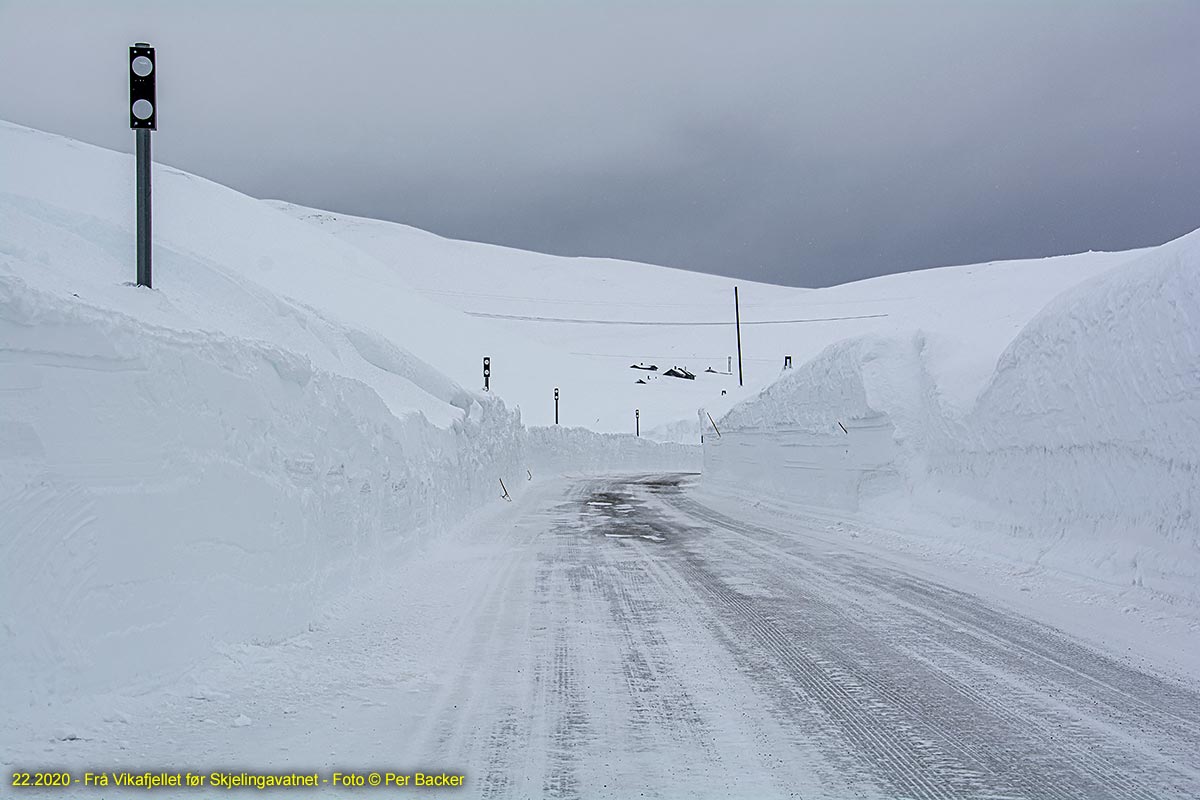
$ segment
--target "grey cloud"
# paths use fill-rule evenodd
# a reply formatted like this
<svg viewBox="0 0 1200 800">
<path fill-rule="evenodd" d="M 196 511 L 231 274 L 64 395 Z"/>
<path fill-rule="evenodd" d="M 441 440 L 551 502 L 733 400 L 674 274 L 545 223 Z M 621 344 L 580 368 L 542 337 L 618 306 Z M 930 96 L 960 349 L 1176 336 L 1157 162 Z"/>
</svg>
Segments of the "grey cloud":
<svg viewBox="0 0 1200 800">
<path fill-rule="evenodd" d="M 250 193 L 415 224 L 446 235 L 559 253 L 621 257 L 799 285 L 821 285 L 911 268 L 1160 243 L 1200 225 L 1200 109 L 1192 86 L 1200 68 L 1200 6 L 1190 2 L 923 3 L 517 2 L 510 3 L 360 2 L 52 3 L 11 1 L 0 5 L 0 45 L 9 63 L 39 65 L 0 73 L 0 117 L 126 150 L 132 142 L 124 123 L 124 46 L 141 38 L 159 46 L 161 126 L 155 149 L 160 159 Z"/>
</svg>

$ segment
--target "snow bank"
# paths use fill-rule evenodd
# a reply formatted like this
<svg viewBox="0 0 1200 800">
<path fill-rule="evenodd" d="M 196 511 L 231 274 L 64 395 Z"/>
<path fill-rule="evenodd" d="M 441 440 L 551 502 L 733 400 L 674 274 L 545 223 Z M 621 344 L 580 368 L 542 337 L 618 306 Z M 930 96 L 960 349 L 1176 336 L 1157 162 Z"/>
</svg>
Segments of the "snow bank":
<svg viewBox="0 0 1200 800">
<path fill-rule="evenodd" d="M 515 483 L 525 461 L 520 417 L 489 397 L 470 402 L 465 416 L 444 429 L 418 415 L 394 416 L 371 386 L 314 367 L 307 358 L 266 344 L 146 325 L 126 316 L 62 301 L 29 288 L 20 278 L 0 277 L 0 645 L 0 706 L 6 709 L 161 679 L 188 666 L 223 642 L 272 640 L 302 631 L 320 607 L 412 543 L 420 530 L 447 523 L 497 497 L 497 476 Z"/>
<path fill-rule="evenodd" d="M 481 355 L 492 353 L 495 389 L 519 386 L 548 399 L 562 354 L 420 296 L 391 269 L 361 250 L 237 191 L 155 164 L 155 289 L 133 288 L 133 173 L 131 157 L 0 122 L 0 676 L 0 711 L 168 679 L 223 643 L 290 637 L 312 621 L 315 611 L 355 582 L 407 555 L 420 533 L 446 526 L 499 497 L 499 479 L 519 492 L 532 462 L 519 410 L 499 397 L 463 388 L 477 385 Z M 625 467 L 652 449 L 613 437 L 590 440 L 580 434 L 561 441 L 572 469 Z M 544 465 L 557 440 L 535 433 Z"/>
<path fill-rule="evenodd" d="M 917 351 L 911 343 L 876 337 L 862 337 L 832 345 L 817 357 L 799 366 L 766 390 L 756 400 L 739 405 L 717 423 L 719 432 L 705 435 L 704 464 L 705 482 L 734 482 L 810 504 L 857 511 L 861 499 L 898 488 L 903 479 L 899 443 L 912 434 L 912 428 L 897 430 L 897 422 L 916 395 Z"/>
<path fill-rule="evenodd" d="M 539 471 L 555 473 L 643 472 L 662 471 L 699 472 L 702 464 L 702 451 L 698 445 L 657 442 L 648 439 L 623 435 L 597 433 L 586 429 L 561 426 L 531 427 L 527 430 L 529 459 Z"/>
<path fill-rule="evenodd" d="M 964 446 L 946 450 L 931 465 L 937 477 L 951 490 L 985 499 L 1011 527 L 1011 535 L 1064 540 L 1043 558 L 1117 581 L 1200 594 L 1200 230 L 1137 258 L 1129 265 L 1067 292 L 1035 318 L 1004 353 L 995 375 L 967 421 Z"/>
<path fill-rule="evenodd" d="M 1197 598 L 1200 573 L 1200 468 L 1200 265 L 1199 232 L 1160 247 L 1127 256 L 1126 263 L 1068 290 L 1031 318 L 1000 355 L 987 348 L 947 350 L 944 334 L 935 349 L 926 331 L 857 337 L 834 344 L 719 420 L 722 436 L 705 436 L 704 481 L 711 486 L 758 490 L 809 505 L 926 520 L 911 526 L 932 530 L 940 519 L 943 535 L 979 539 L 980 545 L 1023 559 L 1119 583 L 1132 583 Z M 968 353 L 976 362 L 997 365 L 980 392 L 958 379 L 979 370 L 968 365 Z M 963 328 L 963 342 L 975 341 L 971 330 Z"/>
<path fill-rule="evenodd" d="M 155 165 L 155 290 L 130 287 L 134 261 L 131 157 L 0 122 L 0 576 L 0 706 L 160 679 L 223 642 L 291 635 L 308 623 L 315 608 L 366 570 L 382 549 L 403 547 L 422 528 L 459 518 L 484 500 L 495 501 L 497 477 L 524 474 L 520 417 L 493 399 L 474 395 L 431 364 L 475 361 L 471 341 L 489 338 L 484 325 L 415 295 L 367 255 L 224 186 Z M 449 328 L 463 337 L 431 336 Z"/>
</svg>

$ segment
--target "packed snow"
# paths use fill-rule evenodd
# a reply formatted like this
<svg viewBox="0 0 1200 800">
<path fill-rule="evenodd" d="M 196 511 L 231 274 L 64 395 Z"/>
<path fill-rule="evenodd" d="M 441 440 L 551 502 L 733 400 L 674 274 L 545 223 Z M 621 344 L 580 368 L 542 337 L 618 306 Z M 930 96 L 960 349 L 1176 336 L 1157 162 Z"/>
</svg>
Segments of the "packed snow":
<svg viewBox="0 0 1200 800">
<path fill-rule="evenodd" d="M 1142 586 L 1192 604 L 1200 599 L 1200 349 L 1200 231 L 1151 250 L 1096 260 L 1111 269 L 1060 294 L 1010 337 L 997 335 L 999 313 L 980 313 L 979 327 L 964 326 L 956 347 L 924 328 L 851 338 L 836 343 L 718 421 L 723 437 L 705 440 L 705 482 L 730 488 L 750 486 L 805 505 L 867 513 L 896 527 L 936 532 L 957 545 L 1003 554 L 1038 567 L 1087 576 L 1121 586 Z M 997 309 L 1008 299 L 998 291 L 990 298 Z"/>
</svg>

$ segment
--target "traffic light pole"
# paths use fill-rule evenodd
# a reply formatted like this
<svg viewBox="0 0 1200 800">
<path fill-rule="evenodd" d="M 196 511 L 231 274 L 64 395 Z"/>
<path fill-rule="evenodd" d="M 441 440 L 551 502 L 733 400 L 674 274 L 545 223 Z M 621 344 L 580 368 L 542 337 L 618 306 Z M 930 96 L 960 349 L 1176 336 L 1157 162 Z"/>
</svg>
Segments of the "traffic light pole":
<svg viewBox="0 0 1200 800">
<path fill-rule="evenodd" d="M 137 285 L 152 288 L 151 239 L 151 130 L 147 128 L 140 128 L 135 130 L 136 144 L 135 160 L 136 166 L 136 226 Z"/>
<path fill-rule="evenodd" d="M 136 258 L 136 285 L 152 288 L 151 185 L 151 134 L 157 129 L 156 66 L 155 48 L 144 42 L 139 42 L 129 47 L 129 114 L 130 126 L 135 132 L 136 224 L 135 240 Z"/>
</svg>

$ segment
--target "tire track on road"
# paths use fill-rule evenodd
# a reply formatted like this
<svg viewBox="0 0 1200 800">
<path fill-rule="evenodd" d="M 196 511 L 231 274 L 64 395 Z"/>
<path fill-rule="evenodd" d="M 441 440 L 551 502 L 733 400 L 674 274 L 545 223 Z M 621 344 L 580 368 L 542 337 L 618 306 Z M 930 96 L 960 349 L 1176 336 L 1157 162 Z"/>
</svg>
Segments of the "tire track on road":
<svg viewBox="0 0 1200 800">
<path fill-rule="evenodd" d="M 1079 708 L 1055 708 L 1036 692 L 1028 693 L 1019 709 L 984 692 L 997 690 L 997 680 L 961 680 L 946 673 L 946 666 L 917 658 L 911 649 L 937 642 L 968 653 L 1001 654 L 999 670 L 1035 682 L 1046 677 L 1077 693 L 1077 700 L 1117 706 L 1124 716 L 1150 722 L 1130 710 L 1158 709 L 1156 701 L 1138 696 L 1163 684 L 1110 661 L 1101 665 L 1102 681 L 1090 671 L 1060 664 L 1047 654 L 1047 644 L 1060 645 L 1048 628 L 1025 653 L 1028 636 L 1017 635 L 1015 643 L 999 635 L 982 645 L 978 636 L 964 636 L 955 624 L 980 625 L 961 609 L 981 604 L 978 599 L 938 587 L 922 592 L 904 589 L 926 584 L 888 569 L 865 569 L 860 565 L 776 545 L 781 534 L 725 517 L 671 491 L 658 490 L 660 499 L 684 514 L 735 535 L 736 548 L 700 527 L 694 534 L 695 545 L 680 548 L 697 584 L 709 586 L 713 598 L 740 618 L 786 665 L 842 719 L 841 727 L 896 780 L 896 787 L 923 796 L 978 796 L 993 791 L 1024 797 L 1162 797 L 1161 792 L 1193 791 L 1198 784 L 1190 767 L 1145 751 L 1132 755 Z M 764 601 L 730 594 L 711 565 L 748 549 L 766 565 L 788 564 L 807 585 L 777 568 L 762 571 L 762 582 L 807 615 L 827 618 L 824 625 L 798 623 Z M 888 721 L 886 727 L 938 744 L 939 756 L 890 743 L 895 752 L 933 767 L 938 783 L 913 782 L 892 756 L 880 752 L 872 743 L 887 731 L 869 733 L 871 716 Z M 872 631 L 850 615 L 850 602 L 840 609 L 821 599 L 874 593 L 899 596 L 904 605 L 895 630 Z M 1196 751 L 1200 736 L 1187 722 L 1197 698 L 1171 686 L 1193 704 L 1168 717 L 1185 723 L 1174 730 L 1176 752 Z M 793 638 L 803 638 L 822 651 L 823 658 L 788 652 L 787 637 L 762 626 L 781 627 Z M 984 617 L 1005 634 L 1015 625 L 1012 617 L 987 608 Z M 825 679 L 839 690 L 815 685 L 823 660 L 842 665 L 840 672 L 825 668 Z M 864 717 L 845 704 L 857 695 Z M 978 719 L 989 720 L 989 731 L 979 731 Z M 940 685 L 949 691 L 931 694 L 929 689 Z M 1083 650 L 1066 641 L 1067 652 Z M 1021 635 L 1027 621 L 1017 620 Z"/>
</svg>

